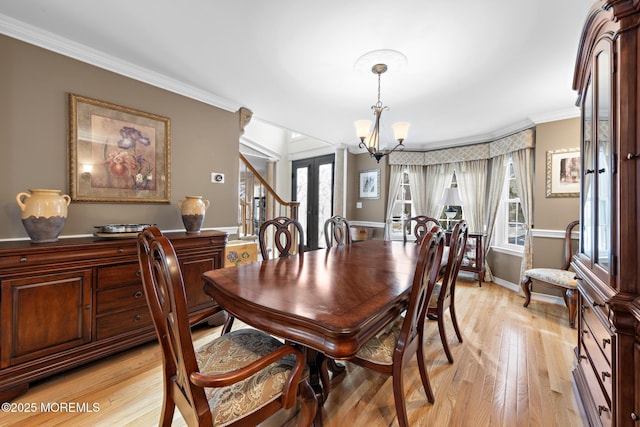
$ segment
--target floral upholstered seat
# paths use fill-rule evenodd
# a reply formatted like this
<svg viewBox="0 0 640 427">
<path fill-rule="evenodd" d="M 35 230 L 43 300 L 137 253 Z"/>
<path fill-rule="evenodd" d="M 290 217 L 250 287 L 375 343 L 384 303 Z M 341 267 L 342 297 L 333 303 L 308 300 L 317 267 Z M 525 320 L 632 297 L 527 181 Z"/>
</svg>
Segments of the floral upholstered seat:
<svg viewBox="0 0 640 427">
<path fill-rule="evenodd" d="M 572 289 L 577 289 L 577 282 L 575 279 L 575 272 L 569 270 L 565 270 L 548 268 L 536 268 L 534 269 L 526 270 L 524 274 L 532 279 L 538 280 L 565 288 Z"/>
</svg>

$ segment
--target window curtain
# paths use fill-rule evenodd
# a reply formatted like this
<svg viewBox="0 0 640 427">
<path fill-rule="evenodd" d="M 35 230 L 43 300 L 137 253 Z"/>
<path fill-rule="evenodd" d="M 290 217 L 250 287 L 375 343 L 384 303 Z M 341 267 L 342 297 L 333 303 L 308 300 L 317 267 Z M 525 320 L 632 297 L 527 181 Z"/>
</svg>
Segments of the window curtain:
<svg viewBox="0 0 640 427">
<path fill-rule="evenodd" d="M 435 164 L 424 166 L 425 176 L 425 186 L 421 187 L 416 187 L 423 189 L 426 204 L 425 208 L 424 215 L 435 218 L 439 218 L 443 206 L 439 203 L 442 197 L 445 188 L 450 185 L 454 169 L 453 163 L 445 163 L 443 164 Z M 412 193 L 413 195 L 413 186 Z"/>
<path fill-rule="evenodd" d="M 490 249 L 495 227 L 495 223 L 498 212 L 504 184 L 508 155 L 504 154 L 491 159 L 491 172 L 488 183 L 489 187 L 488 190 L 486 218 L 487 222 L 486 237 L 484 244 L 485 262 L 485 281 L 489 282 L 493 281 L 493 276 L 486 257 Z"/>
<path fill-rule="evenodd" d="M 404 165 L 390 165 L 389 174 L 389 191 L 387 205 L 387 210 L 385 227 L 384 238 L 386 240 L 390 240 L 391 232 L 391 226 L 393 213 L 393 209 L 399 189 L 403 173 Z"/>
<path fill-rule="evenodd" d="M 486 192 L 487 173 L 488 159 L 482 159 L 455 163 L 455 168 L 458 187 L 462 202 L 463 217 L 469 225 L 470 230 L 478 232 L 483 232 L 485 227 L 485 214 Z"/>
<path fill-rule="evenodd" d="M 412 215 L 424 215 L 427 210 L 427 199 L 424 191 L 417 191 L 414 189 L 422 189 L 427 187 L 426 177 L 424 167 L 419 165 L 409 165 L 408 170 L 409 184 L 411 189 L 412 211 Z"/>
<path fill-rule="evenodd" d="M 533 158 L 532 149 L 528 148 L 512 152 L 512 161 L 516 178 L 516 187 L 524 216 L 525 240 L 523 256 L 521 265 L 520 278 L 522 278 L 525 270 L 532 268 L 532 250 L 533 238 L 532 233 L 533 223 Z"/>
</svg>

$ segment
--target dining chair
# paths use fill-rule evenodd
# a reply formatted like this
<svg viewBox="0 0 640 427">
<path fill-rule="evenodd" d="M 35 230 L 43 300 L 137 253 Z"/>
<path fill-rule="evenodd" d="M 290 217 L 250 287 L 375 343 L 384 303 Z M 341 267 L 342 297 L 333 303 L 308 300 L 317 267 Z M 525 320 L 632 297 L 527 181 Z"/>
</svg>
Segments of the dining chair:
<svg viewBox="0 0 640 427">
<path fill-rule="evenodd" d="M 458 324 L 455 309 L 455 288 L 456 282 L 465 251 L 468 234 L 468 225 L 465 220 L 461 220 L 454 227 L 449 242 L 449 249 L 443 275 L 435 285 L 430 299 L 427 311 L 427 318 L 433 320 L 437 320 L 440 337 L 446 355 L 449 362 L 453 363 L 453 357 L 449 348 L 445 330 L 444 318 L 444 314 L 448 309 L 458 341 L 462 343 L 463 341 Z"/>
<path fill-rule="evenodd" d="M 571 328 L 575 328 L 575 321 L 577 313 L 577 300 L 578 296 L 577 287 L 577 282 L 575 278 L 575 272 L 569 270 L 573 255 L 572 231 L 579 223 L 578 219 L 569 223 L 565 231 L 564 242 L 564 256 L 563 265 L 560 269 L 554 268 L 534 268 L 525 271 L 521 283 L 521 288 L 525 296 L 524 307 L 528 307 L 531 300 L 531 288 L 533 283 L 539 283 L 546 286 L 561 289 L 564 301 L 569 311 L 569 324 Z"/>
<path fill-rule="evenodd" d="M 418 215 L 405 220 L 403 228 L 403 241 L 406 243 L 411 235 L 415 238 L 415 242 L 419 244 L 427 233 L 431 230 L 434 225 L 439 226 L 441 225 L 437 219 L 423 215 Z"/>
<path fill-rule="evenodd" d="M 352 243 L 350 225 L 347 219 L 338 215 L 334 215 L 325 221 L 324 228 L 324 233 L 326 245 L 327 248 L 331 248 L 335 244 L 338 246 L 348 245 Z"/>
<path fill-rule="evenodd" d="M 176 405 L 188 426 L 219 425 L 254 426 L 268 418 L 282 408 L 289 409 L 299 403 L 299 425 L 312 426 L 317 408 L 317 400 L 308 380 L 308 371 L 304 354 L 294 347 L 280 342 L 267 334 L 254 329 L 239 329 L 213 339 L 196 350 L 193 346 L 190 325 L 212 314 L 212 310 L 189 320 L 183 279 L 172 243 L 155 227 L 147 227 L 138 237 L 138 255 L 146 299 L 151 312 L 163 357 L 163 373 L 164 395 L 160 425 L 170 427 Z"/>
<path fill-rule="evenodd" d="M 415 354 L 417 358 L 422 384 L 429 402 L 433 404 L 435 400 L 425 363 L 424 344 L 424 329 L 427 306 L 435 285 L 441 260 L 445 239 L 445 234 L 439 226 L 434 226 L 429 232 L 424 235 L 420 244 L 419 253 L 413 275 L 411 290 L 406 311 L 389 324 L 378 334 L 364 343 L 354 358 L 349 361 L 369 369 L 392 376 L 394 398 L 399 427 L 408 427 L 409 423 L 405 403 L 403 381 L 403 371 L 408 367 L 410 358 Z"/>
<path fill-rule="evenodd" d="M 258 239 L 261 255 L 263 260 L 269 259 L 271 254 L 277 252 L 277 257 L 287 257 L 295 255 L 303 256 L 304 250 L 304 232 L 302 226 L 297 220 L 287 217 L 282 216 L 263 222 L 259 228 Z M 223 335 L 231 331 L 235 318 L 229 314 L 226 319 L 221 332 Z"/>
<path fill-rule="evenodd" d="M 273 256 L 282 257 L 286 257 L 294 255 L 302 255 L 304 251 L 304 232 L 300 223 L 295 219 L 282 216 L 263 222 L 260 227 L 258 235 L 258 239 L 262 257 L 265 260 L 270 258 L 270 252 L 277 251 Z"/>
</svg>

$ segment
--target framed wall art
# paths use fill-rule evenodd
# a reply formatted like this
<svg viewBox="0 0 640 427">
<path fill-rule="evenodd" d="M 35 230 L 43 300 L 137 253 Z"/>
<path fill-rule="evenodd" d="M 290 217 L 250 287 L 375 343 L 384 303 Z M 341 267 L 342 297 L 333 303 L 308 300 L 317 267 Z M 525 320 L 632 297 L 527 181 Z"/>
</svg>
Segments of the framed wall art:
<svg viewBox="0 0 640 427">
<path fill-rule="evenodd" d="M 360 172 L 359 177 L 359 199 L 380 199 L 380 169 L 371 169 L 369 170 L 365 170 Z"/>
<path fill-rule="evenodd" d="M 73 201 L 127 203 L 170 203 L 170 119 L 153 114 L 69 93 L 69 156 L 70 194 Z"/>
<path fill-rule="evenodd" d="M 546 168 L 546 197 L 579 197 L 580 187 L 580 152 L 578 148 L 573 149 L 563 149 L 551 151 L 547 151 Z"/>
</svg>

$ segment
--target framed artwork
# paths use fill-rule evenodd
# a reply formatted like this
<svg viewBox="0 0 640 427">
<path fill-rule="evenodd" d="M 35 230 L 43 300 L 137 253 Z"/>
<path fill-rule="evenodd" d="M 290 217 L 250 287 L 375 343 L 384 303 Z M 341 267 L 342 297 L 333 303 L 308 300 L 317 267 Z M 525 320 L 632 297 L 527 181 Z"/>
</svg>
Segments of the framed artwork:
<svg viewBox="0 0 640 427">
<path fill-rule="evenodd" d="M 73 201 L 127 203 L 170 203 L 170 119 L 156 115 L 109 103 L 72 94 L 69 94 L 69 163 L 70 195 Z"/>
<path fill-rule="evenodd" d="M 546 197 L 579 197 L 581 172 L 580 171 L 580 152 L 578 148 L 573 149 L 563 149 L 552 151 L 547 151 L 546 168 Z"/>
<path fill-rule="evenodd" d="M 380 169 L 371 169 L 369 170 L 365 170 L 360 172 L 359 177 L 359 199 L 380 199 Z"/>
</svg>

